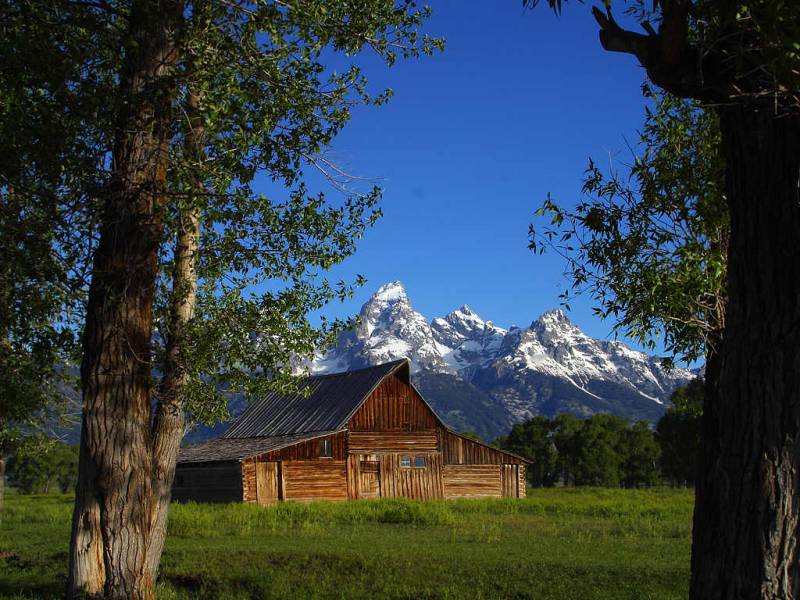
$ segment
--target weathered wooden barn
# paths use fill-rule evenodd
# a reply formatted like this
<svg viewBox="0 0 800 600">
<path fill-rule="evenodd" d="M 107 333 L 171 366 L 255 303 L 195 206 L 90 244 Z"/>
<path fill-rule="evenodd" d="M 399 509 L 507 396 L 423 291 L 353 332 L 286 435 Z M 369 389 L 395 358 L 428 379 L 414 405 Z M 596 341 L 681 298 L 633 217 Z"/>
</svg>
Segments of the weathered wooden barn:
<svg viewBox="0 0 800 600">
<path fill-rule="evenodd" d="M 240 501 L 267 504 L 282 500 L 339 500 L 393 497 L 424 499 L 494 497 L 525 497 L 525 459 L 460 435 L 448 429 L 411 383 L 408 360 L 403 360 L 345 373 L 307 378 L 303 385 L 311 389 L 308 394 L 272 395 L 254 403 L 231 426 L 221 438 L 181 449 L 172 496 L 179 501 Z"/>
</svg>

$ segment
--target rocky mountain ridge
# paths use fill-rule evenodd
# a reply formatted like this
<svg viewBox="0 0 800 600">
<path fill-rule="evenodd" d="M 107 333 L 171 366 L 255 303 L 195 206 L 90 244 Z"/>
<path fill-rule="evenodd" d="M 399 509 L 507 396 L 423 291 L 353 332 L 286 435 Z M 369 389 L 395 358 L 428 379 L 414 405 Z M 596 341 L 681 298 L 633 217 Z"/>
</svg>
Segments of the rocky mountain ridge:
<svg viewBox="0 0 800 600">
<path fill-rule="evenodd" d="M 357 327 L 341 336 L 336 345 L 308 366 L 313 374 L 330 373 L 374 365 L 404 357 L 410 360 L 415 384 L 451 426 L 461 429 L 471 429 L 490 439 L 507 432 L 512 424 L 538 414 L 550 416 L 563 412 L 586 416 L 601 412 L 654 421 L 665 411 L 671 392 L 695 376 L 690 370 L 677 368 L 667 372 L 657 358 L 632 349 L 621 342 L 595 339 L 585 334 L 559 308 L 546 312 L 524 329 L 516 327 L 506 330 L 484 320 L 468 306 L 464 305 L 445 316 L 429 321 L 414 309 L 401 282 L 397 281 L 383 286 L 362 306 Z"/>
</svg>

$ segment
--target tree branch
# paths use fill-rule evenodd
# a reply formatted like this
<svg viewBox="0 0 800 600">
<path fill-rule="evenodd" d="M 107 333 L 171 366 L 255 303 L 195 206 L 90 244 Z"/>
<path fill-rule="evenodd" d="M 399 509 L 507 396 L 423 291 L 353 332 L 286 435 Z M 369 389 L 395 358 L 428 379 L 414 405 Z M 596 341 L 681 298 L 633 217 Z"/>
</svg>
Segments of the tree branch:
<svg viewBox="0 0 800 600">
<path fill-rule="evenodd" d="M 705 53 L 701 54 L 697 49 L 688 43 L 688 4 L 682 0 L 663 0 L 662 5 L 662 21 L 657 32 L 648 24 L 644 26 L 648 33 L 644 34 L 625 30 L 616 22 L 609 7 L 605 12 L 596 6 L 592 8 L 592 13 L 600 28 L 599 37 L 604 50 L 632 54 L 647 71 L 649 77 L 655 84 L 676 96 L 720 103 L 730 98 L 730 83 L 725 80 L 723 73 L 712 57 Z"/>
</svg>

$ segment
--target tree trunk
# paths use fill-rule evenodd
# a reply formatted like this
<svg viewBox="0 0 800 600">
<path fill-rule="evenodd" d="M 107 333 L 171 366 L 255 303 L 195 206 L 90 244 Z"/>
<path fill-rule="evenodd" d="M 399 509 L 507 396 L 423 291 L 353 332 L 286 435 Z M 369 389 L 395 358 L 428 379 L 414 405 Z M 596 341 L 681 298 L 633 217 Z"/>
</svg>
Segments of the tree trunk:
<svg viewBox="0 0 800 600">
<path fill-rule="evenodd" d="M 189 378 L 187 359 L 188 326 L 194 315 L 196 303 L 197 273 L 196 268 L 200 242 L 200 211 L 197 207 L 195 198 L 188 198 L 186 205 L 180 206 L 180 212 L 174 259 L 170 322 L 158 408 L 154 424 L 153 458 L 154 462 L 153 492 L 156 496 L 151 521 L 152 529 L 146 567 L 154 580 L 157 573 L 166 533 L 167 517 L 178 452 L 184 432 L 184 397 Z M 190 89 L 188 107 L 190 121 L 185 143 L 185 153 L 188 159 L 199 163 L 203 158 L 202 148 L 203 126 L 198 114 L 199 97 L 194 91 Z M 198 180 L 194 182 L 195 189 L 202 192 L 203 183 Z"/>
<path fill-rule="evenodd" d="M 0 454 L 0 526 L 2 523 L 3 517 L 4 501 L 5 487 L 6 465 L 6 457 L 2 454 Z"/>
<path fill-rule="evenodd" d="M 83 341 L 82 367 L 83 415 L 78 481 L 73 521 L 68 588 L 68 597 L 90 596 L 117 599 L 148 599 L 154 596 L 153 583 L 145 567 L 152 501 L 151 396 L 151 352 L 152 308 L 162 232 L 161 217 L 165 194 L 172 105 L 176 93 L 172 79 L 176 58 L 175 35 L 183 12 L 179 0 L 139 0 L 132 5 L 126 51 L 120 81 L 120 101 L 113 161 L 112 183 L 106 197 L 98 248 L 95 254 Z"/>
<path fill-rule="evenodd" d="M 709 362 L 708 398 L 703 425 L 704 443 L 697 489 L 693 537 L 691 596 L 693 600 L 794 599 L 800 597 L 800 574 L 798 570 L 798 488 L 800 469 L 800 257 L 800 118 L 795 113 L 776 117 L 769 103 L 759 106 L 725 108 L 720 110 L 725 156 L 727 162 L 726 189 L 731 221 L 728 272 L 728 302 L 724 340 L 717 362 Z"/>
</svg>

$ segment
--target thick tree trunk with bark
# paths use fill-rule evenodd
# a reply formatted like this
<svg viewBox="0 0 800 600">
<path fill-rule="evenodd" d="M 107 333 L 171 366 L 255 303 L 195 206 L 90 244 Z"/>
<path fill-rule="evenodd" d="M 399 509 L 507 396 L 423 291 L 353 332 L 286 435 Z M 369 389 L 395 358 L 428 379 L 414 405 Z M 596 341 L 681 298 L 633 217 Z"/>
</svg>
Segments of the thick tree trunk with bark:
<svg viewBox="0 0 800 600">
<path fill-rule="evenodd" d="M 2 524 L 3 517 L 4 499 L 5 487 L 6 465 L 6 457 L 0 453 L 0 524 Z"/>
<path fill-rule="evenodd" d="M 746 107 L 731 107 L 720 110 L 727 171 L 726 192 L 730 209 L 729 294 L 724 342 L 717 362 L 709 362 L 710 374 L 704 426 L 704 444 L 694 520 L 691 593 L 692 600 L 780 600 L 800 598 L 798 538 L 800 453 L 800 118 L 796 113 L 776 117 L 773 106 L 768 102 Z"/>
<path fill-rule="evenodd" d="M 120 85 L 121 89 L 112 183 L 107 193 L 98 248 L 95 255 L 83 342 L 82 382 L 83 394 L 83 424 L 70 556 L 68 597 L 86 595 L 107 598 L 152 599 L 154 582 L 145 566 L 151 528 L 152 485 L 151 404 L 151 349 L 152 311 L 159 245 L 162 237 L 161 214 L 165 197 L 172 107 L 175 91 L 172 80 L 176 57 L 175 36 L 183 14 L 179 0 L 140 0 L 133 5 L 129 21 L 129 36 Z"/>
</svg>

